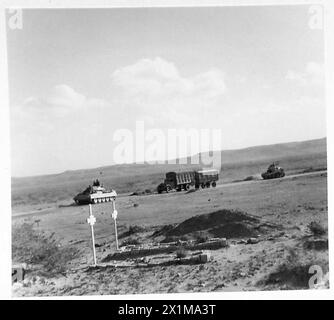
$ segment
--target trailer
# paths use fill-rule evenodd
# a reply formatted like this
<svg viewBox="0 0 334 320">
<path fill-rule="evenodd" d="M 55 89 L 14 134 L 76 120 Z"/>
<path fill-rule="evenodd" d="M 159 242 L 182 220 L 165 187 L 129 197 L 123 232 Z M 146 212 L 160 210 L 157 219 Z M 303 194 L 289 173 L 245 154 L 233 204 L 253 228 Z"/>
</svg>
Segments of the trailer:
<svg viewBox="0 0 334 320">
<path fill-rule="evenodd" d="M 167 192 L 167 193 L 174 190 L 178 191 L 185 190 L 189 190 L 191 186 L 195 186 L 195 188 L 203 188 L 216 187 L 216 183 L 219 179 L 219 171 L 214 169 L 204 169 L 200 170 L 181 172 L 170 172 L 166 173 L 166 177 L 163 183 L 159 184 L 157 188 L 158 193 Z"/>
<path fill-rule="evenodd" d="M 212 169 L 206 169 L 208 170 L 203 170 L 195 171 L 195 188 L 197 189 L 201 187 L 202 188 L 210 188 L 210 186 L 215 187 L 216 187 L 216 181 L 220 180 L 219 179 L 219 174 L 218 170 Z"/>
</svg>

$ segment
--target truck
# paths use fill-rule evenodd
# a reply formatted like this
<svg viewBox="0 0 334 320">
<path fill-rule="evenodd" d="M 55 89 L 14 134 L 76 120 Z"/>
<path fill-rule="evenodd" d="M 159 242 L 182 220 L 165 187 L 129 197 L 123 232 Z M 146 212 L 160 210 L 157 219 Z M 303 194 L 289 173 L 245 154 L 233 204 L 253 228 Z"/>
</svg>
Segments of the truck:
<svg viewBox="0 0 334 320">
<path fill-rule="evenodd" d="M 199 170 L 182 172 L 170 172 L 166 173 L 166 177 L 163 183 L 159 184 L 157 188 L 158 193 L 167 192 L 167 193 L 173 190 L 179 191 L 184 190 L 189 190 L 191 186 L 195 186 L 196 189 L 200 188 L 208 188 L 211 186 L 216 188 L 216 183 L 219 179 L 219 171 L 214 169 L 203 169 Z"/>
<path fill-rule="evenodd" d="M 173 190 L 180 191 L 183 189 L 185 190 L 189 190 L 190 186 L 194 186 L 195 176 L 195 172 L 193 171 L 188 171 L 184 172 L 170 172 L 166 173 L 166 177 L 163 183 L 159 184 L 157 188 L 158 193 L 167 192 L 167 193 Z"/>
</svg>

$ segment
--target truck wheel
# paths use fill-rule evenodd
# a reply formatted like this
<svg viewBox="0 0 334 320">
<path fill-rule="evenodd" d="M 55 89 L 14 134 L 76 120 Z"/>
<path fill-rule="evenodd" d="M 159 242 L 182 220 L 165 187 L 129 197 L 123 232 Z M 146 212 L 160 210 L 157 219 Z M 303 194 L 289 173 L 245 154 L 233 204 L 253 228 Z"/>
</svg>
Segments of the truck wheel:
<svg viewBox="0 0 334 320">
<path fill-rule="evenodd" d="M 166 190 L 167 193 L 171 191 L 172 190 L 171 186 L 167 185 Z"/>
<path fill-rule="evenodd" d="M 216 181 L 212 182 L 212 187 L 216 187 L 216 182 L 214 182 Z"/>
<path fill-rule="evenodd" d="M 190 185 L 188 184 L 186 184 L 184 188 L 186 191 L 190 189 Z"/>
<path fill-rule="evenodd" d="M 203 182 L 201 185 L 202 190 L 203 189 L 205 188 L 205 184 Z"/>
<path fill-rule="evenodd" d="M 210 182 L 207 182 L 206 185 L 207 188 L 210 188 Z"/>
</svg>

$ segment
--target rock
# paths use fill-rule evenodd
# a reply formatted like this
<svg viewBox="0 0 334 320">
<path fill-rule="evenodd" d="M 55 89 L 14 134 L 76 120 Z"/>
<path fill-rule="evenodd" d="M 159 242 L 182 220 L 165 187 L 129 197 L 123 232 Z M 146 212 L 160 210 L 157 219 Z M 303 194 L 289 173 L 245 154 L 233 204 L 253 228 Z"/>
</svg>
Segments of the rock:
<svg viewBox="0 0 334 320">
<path fill-rule="evenodd" d="M 196 256 L 195 256 L 191 258 L 192 261 L 196 263 L 206 263 L 208 260 L 208 256 L 205 254 L 201 254 Z M 199 270 L 203 270 L 203 266 L 202 265 L 199 269 Z"/>
<path fill-rule="evenodd" d="M 206 250 L 201 253 L 202 254 L 207 256 L 207 261 L 213 261 L 214 259 L 214 257 L 211 251 Z"/>
<path fill-rule="evenodd" d="M 200 254 L 199 257 L 199 262 L 202 263 L 206 263 L 208 260 L 208 255 L 206 254 Z"/>
<path fill-rule="evenodd" d="M 25 276 L 25 273 L 27 265 L 25 264 L 13 264 L 12 267 L 12 283 L 23 281 Z"/>
<path fill-rule="evenodd" d="M 23 283 L 19 282 L 16 282 L 12 284 L 12 289 L 15 290 L 19 289 L 23 287 Z"/>
<path fill-rule="evenodd" d="M 27 279 L 24 279 L 23 282 L 22 281 L 24 287 L 32 286 L 31 285 L 31 281 Z"/>
<path fill-rule="evenodd" d="M 255 238 L 250 238 L 247 240 L 247 244 L 255 244 L 259 242 L 259 240 Z"/>
<path fill-rule="evenodd" d="M 243 239 L 239 241 L 238 240 L 237 244 L 247 244 L 247 241 Z"/>
</svg>

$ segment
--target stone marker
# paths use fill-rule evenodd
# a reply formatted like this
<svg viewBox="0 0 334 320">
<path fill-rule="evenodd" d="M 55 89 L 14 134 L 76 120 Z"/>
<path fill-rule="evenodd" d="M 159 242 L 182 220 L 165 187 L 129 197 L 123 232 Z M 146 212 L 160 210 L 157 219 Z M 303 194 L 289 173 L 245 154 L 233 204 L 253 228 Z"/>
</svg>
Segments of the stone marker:
<svg viewBox="0 0 334 320">
<path fill-rule="evenodd" d="M 256 238 L 250 238 L 247 240 L 247 244 L 255 244 L 259 242 L 260 241 Z"/>
<path fill-rule="evenodd" d="M 26 267 L 24 264 L 19 264 L 21 265 L 13 265 L 12 268 L 12 284 L 16 282 L 20 282 L 24 280 L 25 273 Z"/>
</svg>

